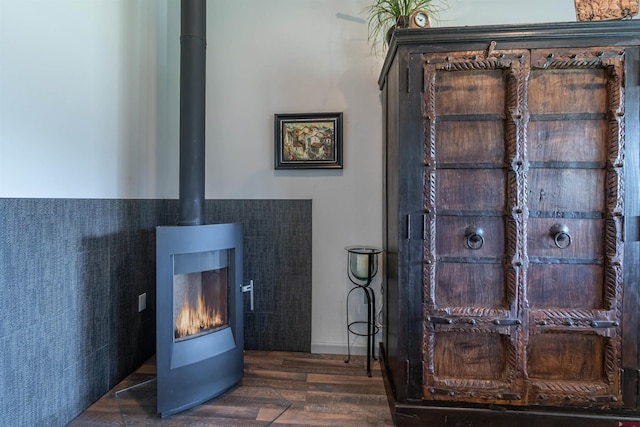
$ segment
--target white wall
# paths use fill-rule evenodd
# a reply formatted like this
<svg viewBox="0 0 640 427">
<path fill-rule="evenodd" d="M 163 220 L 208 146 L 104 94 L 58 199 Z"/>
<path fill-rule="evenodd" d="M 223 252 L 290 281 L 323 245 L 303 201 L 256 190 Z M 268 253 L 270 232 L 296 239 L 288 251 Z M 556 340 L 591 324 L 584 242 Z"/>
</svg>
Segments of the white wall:
<svg viewBox="0 0 640 427">
<path fill-rule="evenodd" d="M 346 246 L 356 244 L 381 245 L 381 113 L 377 80 L 383 59 L 371 56 L 367 41 L 366 24 L 360 16 L 367 1 L 273 0 L 267 12 L 253 0 L 217 1 L 208 1 L 207 67 L 207 153 L 206 198 L 288 198 L 313 200 L 312 271 L 313 282 L 312 347 L 315 351 L 345 352 L 345 297 L 349 288 L 346 282 Z M 274 141 L 273 121 L 275 113 L 308 113 L 313 112 L 344 112 L 344 169 L 340 171 L 313 170 L 295 171 L 274 171 Z M 178 139 L 178 93 L 179 57 L 177 4 L 169 2 L 167 29 L 175 35 L 168 38 L 169 58 L 164 76 L 168 84 L 158 92 L 172 100 L 160 124 L 159 144 L 168 146 Z M 172 189 L 167 195 L 173 197 L 177 194 L 177 180 L 173 178 L 162 187 Z M 165 166 L 174 176 L 175 161 L 169 161 Z M 170 149 L 177 156 L 177 146 Z"/>
<path fill-rule="evenodd" d="M 576 21 L 574 0 L 538 0 L 534 1 L 528 0 L 448 0 L 449 10 L 441 14 L 440 19 L 434 26 L 494 25 L 505 24 L 534 23 Z"/>
<path fill-rule="evenodd" d="M 97 198 L 156 197 L 155 138 L 155 54 L 156 32 L 155 0 L 0 0 L 0 197 L 80 197 Z"/>
<path fill-rule="evenodd" d="M 312 350 L 345 352 L 346 253 L 343 247 L 354 244 L 381 245 L 381 112 L 377 82 L 383 59 L 372 55 L 367 40 L 363 9 L 372 0 L 271 0 L 268 6 L 260 0 L 208 1 L 207 161 L 206 198 L 313 198 L 313 283 Z M 175 0 L 0 0 L 0 197 L 93 198 L 178 198 L 178 114 L 179 2 Z M 344 111 L 344 169 L 340 171 L 273 171 L 273 113 L 278 113 Z M 575 20 L 573 0 L 450 0 L 451 7 L 435 25 L 496 24 Z"/>
</svg>

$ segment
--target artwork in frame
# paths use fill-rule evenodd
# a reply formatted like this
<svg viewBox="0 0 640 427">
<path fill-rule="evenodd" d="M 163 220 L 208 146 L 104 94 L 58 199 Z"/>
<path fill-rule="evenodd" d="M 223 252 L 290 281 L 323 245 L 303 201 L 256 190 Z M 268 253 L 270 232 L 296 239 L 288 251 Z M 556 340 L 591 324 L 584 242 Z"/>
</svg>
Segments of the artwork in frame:
<svg viewBox="0 0 640 427">
<path fill-rule="evenodd" d="M 285 114 L 275 114 L 275 169 L 342 169 L 342 124 L 343 112 L 331 113 Z"/>
</svg>

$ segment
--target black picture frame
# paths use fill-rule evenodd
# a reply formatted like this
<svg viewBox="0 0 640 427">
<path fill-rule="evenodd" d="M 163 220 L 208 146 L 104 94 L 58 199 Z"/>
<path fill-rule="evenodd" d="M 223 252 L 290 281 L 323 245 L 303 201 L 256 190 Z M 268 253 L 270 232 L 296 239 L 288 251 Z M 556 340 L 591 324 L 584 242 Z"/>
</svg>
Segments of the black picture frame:
<svg viewBox="0 0 640 427">
<path fill-rule="evenodd" d="M 275 169 L 343 169 L 343 142 L 342 138 L 343 122 L 343 112 L 331 112 L 327 113 L 274 114 L 274 151 Z"/>
</svg>

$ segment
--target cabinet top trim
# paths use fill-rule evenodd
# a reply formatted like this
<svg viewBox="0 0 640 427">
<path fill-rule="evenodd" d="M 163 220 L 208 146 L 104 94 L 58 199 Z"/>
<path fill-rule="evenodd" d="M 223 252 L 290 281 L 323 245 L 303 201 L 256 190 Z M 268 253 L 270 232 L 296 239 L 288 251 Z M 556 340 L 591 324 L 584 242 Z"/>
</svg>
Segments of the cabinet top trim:
<svg viewBox="0 0 640 427">
<path fill-rule="evenodd" d="M 572 22 L 530 24 L 445 27 L 421 29 L 397 29 L 393 34 L 378 82 L 380 89 L 384 86 L 385 79 L 391 65 L 400 49 L 410 49 L 417 46 L 424 53 L 432 46 L 434 51 L 447 51 L 454 44 L 464 44 L 465 49 L 471 49 L 474 43 L 484 50 L 492 42 L 496 42 L 496 48 L 501 48 L 500 44 L 509 43 L 515 43 L 521 48 L 527 48 L 528 43 L 540 48 L 540 42 L 548 41 L 550 45 L 562 41 L 579 43 L 580 41 L 596 46 L 626 45 L 633 46 L 640 45 L 640 20 L 618 20 L 614 21 Z"/>
</svg>

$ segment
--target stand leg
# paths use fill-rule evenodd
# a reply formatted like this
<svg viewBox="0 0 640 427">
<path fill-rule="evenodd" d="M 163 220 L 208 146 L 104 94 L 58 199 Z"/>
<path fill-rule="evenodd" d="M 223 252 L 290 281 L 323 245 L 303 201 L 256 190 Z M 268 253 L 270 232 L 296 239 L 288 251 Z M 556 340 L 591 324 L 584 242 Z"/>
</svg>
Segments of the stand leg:
<svg viewBox="0 0 640 427">
<path fill-rule="evenodd" d="M 371 288 L 371 304 L 369 308 L 371 315 L 371 321 L 370 325 L 371 329 L 370 334 L 370 342 L 372 358 L 375 360 L 378 360 L 375 356 L 375 332 L 376 334 L 375 315 L 376 311 L 375 309 L 376 305 L 375 300 L 375 292 Z"/>
<path fill-rule="evenodd" d="M 349 326 L 350 328 L 349 321 L 349 298 L 354 289 L 356 289 L 357 288 L 352 288 L 349 292 L 346 299 L 346 313 L 347 335 L 347 344 L 348 356 L 344 361 L 344 363 L 348 363 L 350 360 L 350 333 Z"/>
<path fill-rule="evenodd" d="M 368 310 L 367 317 L 368 321 L 367 322 L 367 374 L 370 378 L 372 376 L 371 371 L 371 366 L 372 346 L 371 342 L 372 338 L 372 322 L 373 320 L 371 314 L 371 294 L 372 290 L 369 288 L 362 288 L 365 292 L 366 297 L 367 301 L 367 312 Z"/>
</svg>

